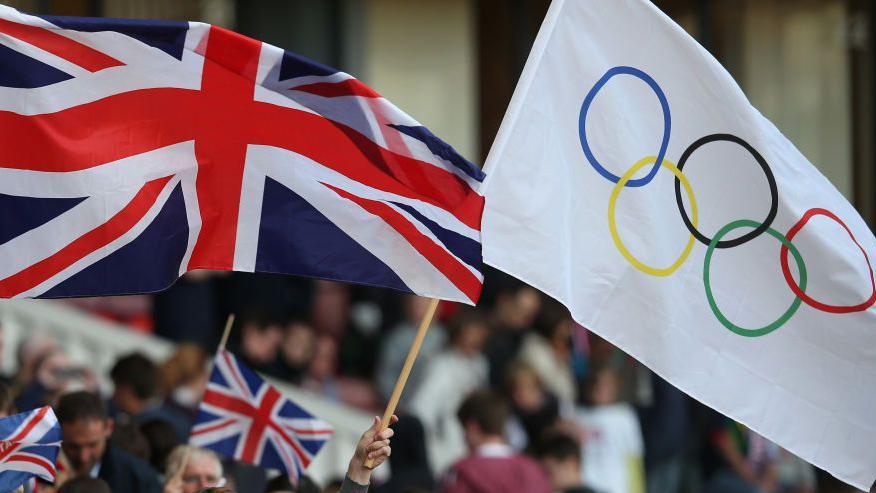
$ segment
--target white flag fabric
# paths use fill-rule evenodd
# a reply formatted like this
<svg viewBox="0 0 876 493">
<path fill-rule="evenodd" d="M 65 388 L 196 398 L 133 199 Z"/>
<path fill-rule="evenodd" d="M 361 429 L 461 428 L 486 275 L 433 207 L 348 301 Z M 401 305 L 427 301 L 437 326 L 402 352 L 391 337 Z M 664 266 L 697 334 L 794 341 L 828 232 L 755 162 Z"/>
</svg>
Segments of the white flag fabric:
<svg viewBox="0 0 876 493">
<path fill-rule="evenodd" d="M 577 321 L 613 343 L 692 396 L 858 488 L 869 489 L 876 475 L 876 294 L 871 261 L 876 255 L 876 239 L 853 207 L 781 133 L 749 103 L 741 89 L 713 57 L 651 3 L 643 0 L 553 1 L 486 163 L 484 232 L 484 261 L 537 287 L 567 305 Z"/>
</svg>

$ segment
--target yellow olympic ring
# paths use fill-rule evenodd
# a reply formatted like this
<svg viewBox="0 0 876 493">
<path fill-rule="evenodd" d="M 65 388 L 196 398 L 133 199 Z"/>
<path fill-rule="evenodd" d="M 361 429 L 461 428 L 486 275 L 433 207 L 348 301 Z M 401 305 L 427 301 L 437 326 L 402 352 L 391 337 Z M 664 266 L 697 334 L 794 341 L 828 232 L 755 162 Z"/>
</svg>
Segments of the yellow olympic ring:
<svg viewBox="0 0 876 493">
<path fill-rule="evenodd" d="M 615 216 L 616 204 L 618 196 L 632 176 L 643 167 L 657 161 L 657 156 L 648 156 L 635 163 L 616 183 L 611 193 L 608 206 L 608 223 L 611 236 L 618 250 L 634 267 L 643 272 L 655 276 L 669 276 L 681 266 L 689 255 L 695 242 L 695 237 L 691 234 L 688 242 L 678 259 L 671 266 L 664 268 L 658 268 L 649 266 L 640 261 L 632 255 L 623 243 L 617 231 Z M 676 166 L 665 158 L 660 165 L 671 171 L 679 180 L 684 187 L 690 201 L 692 222 L 695 228 L 698 226 L 698 211 L 693 190 L 685 175 Z"/>
</svg>

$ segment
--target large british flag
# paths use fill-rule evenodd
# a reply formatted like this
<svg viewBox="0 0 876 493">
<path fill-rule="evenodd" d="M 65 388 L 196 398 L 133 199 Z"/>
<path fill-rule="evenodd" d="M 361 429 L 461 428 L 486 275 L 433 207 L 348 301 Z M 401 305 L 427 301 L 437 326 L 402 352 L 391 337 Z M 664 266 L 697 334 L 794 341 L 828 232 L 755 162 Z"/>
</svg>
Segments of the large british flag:
<svg viewBox="0 0 876 493">
<path fill-rule="evenodd" d="M 53 411 L 49 406 L 0 419 L 0 491 L 11 491 L 35 476 L 50 482 L 54 481 L 56 474 L 55 464 L 60 447 L 61 437 L 61 430 Z"/>
<path fill-rule="evenodd" d="M 314 417 L 281 394 L 238 360 L 228 351 L 220 350 L 216 357 L 210 379 L 202 401 L 197 419 L 189 440 L 191 444 L 209 448 L 227 456 L 264 467 L 284 471 L 295 483 L 334 431 L 329 425 Z"/>
<path fill-rule="evenodd" d="M 0 297 L 55 297 L 135 293 L 161 290 L 190 269 L 210 269 L 288 273 L 388 287 L 433 297 L 474 303 L 482 286 L 480 231 L 483 198 L 476 192 L 484 174 L 429 131 L 352 76 L 219 27 L 196 23 L 31 16 L 0 6 Z"/>
</svg>

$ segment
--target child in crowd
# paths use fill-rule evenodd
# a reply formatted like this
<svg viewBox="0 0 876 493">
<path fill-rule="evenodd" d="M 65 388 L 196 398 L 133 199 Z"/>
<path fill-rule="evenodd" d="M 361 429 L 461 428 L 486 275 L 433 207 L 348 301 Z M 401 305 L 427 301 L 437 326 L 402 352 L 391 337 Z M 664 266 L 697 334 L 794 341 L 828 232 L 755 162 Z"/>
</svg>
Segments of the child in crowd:
<svg viewBox="0 0 876 493">
<path fill-rule="evenodd" d="M 585 393 L 589 405 L 580 409 L 576 416 L 578 424 L 583 428 L 585 437 L 583 450 L 582 471 L 584 482 L 593 488 L 604 493 L 642 493 L 644 488 L 643 442 L 640 426 L 633 408 L 627 403 L 618 401 L 620 383 L 616 371 L 610 367 L 594 369 L 586 386 Z"/>
</svg>

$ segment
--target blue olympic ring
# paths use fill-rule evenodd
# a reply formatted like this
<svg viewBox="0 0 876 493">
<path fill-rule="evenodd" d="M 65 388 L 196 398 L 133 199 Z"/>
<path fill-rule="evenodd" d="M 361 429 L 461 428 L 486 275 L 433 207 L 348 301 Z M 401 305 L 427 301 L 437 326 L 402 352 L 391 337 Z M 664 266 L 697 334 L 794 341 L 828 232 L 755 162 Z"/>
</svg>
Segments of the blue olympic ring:
<svg viewBox="0 0 876 493">
<path fill-rule="evenodd" d="M 609 70 L 592 88 L 583 101 L 579 116 L 579 137 L 583 151 L 587 159 L 594 169 L 604 177 L 614 183 L 619 181 L 620 177 L 610 172 L 600 164 L 591 151 L 586 134 L 586 117 L 592 103 L 600 89 L 615 75 L 624 74 L 636 77 L 643 81 L 653 90 L 659 101 L 663 111 L 664 129 L 662 140 L 656 161 L 647 175 L 641 178 L 629 180 L 624 186 L 631 187 L 640 187 L 648 184 L 656 175 L 666 155 L 671 129 L 671 121 L 669 105 L 664 92 L 653 78 L 641 70 L 627 66 L 618 66 Z"/>
</svg>

